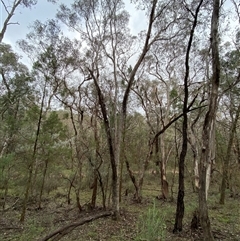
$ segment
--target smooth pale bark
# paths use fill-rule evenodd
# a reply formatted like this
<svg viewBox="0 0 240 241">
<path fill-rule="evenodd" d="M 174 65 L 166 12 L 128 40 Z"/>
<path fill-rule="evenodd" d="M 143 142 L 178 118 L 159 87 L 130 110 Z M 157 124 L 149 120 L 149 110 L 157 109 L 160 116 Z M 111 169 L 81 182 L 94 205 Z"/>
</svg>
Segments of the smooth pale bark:
<svg viewBox="0 0 240 241">
<path fill-rule="evenodd" d="M 211 24 L 211 38 L 212 60 L 212 68 L 213 74 L 211 80 L 211 88 L 209 104 L 208 111 L 206 114 L 203 128 L 202 141 L 202 148 L 200 162 L 200 178 L 199 201 L 199 208 L 200 220 L 203 231 L 204 241 L 213 241 L 214 239 L 211 229 L 211 225 L 210 220 L 208 215 L 207 196 L 207 186 L 206 188 L 207 180 L 207 171 L 209 167 L 212 163 L 212 158 L 214 155 L 213 151 L 214 151 L 213 145 L 215 145 L 215 127 L 217 104 L 218 92 L 220 77 L 220 71 L 219 48 L 219 34 L 218 30 L 219 22 L 220 0 L 213 0 L 213 8 Z"/>
<path fill-rule="evenodd" d="M 168 199 L 169 195 L 169 185 L 167 180 L 166 169 L 167 163 L 169 158 L 172 151 L 173 145 L 168 152 L 169 153 L 166 153 L 165 136 L 164 132 L 160 137 L 160 141 L 161 157 L 160 166 L 161 184 L 161 198 L 166 199 Z M 166 121 L 165 123 L 167 123 Z"/>
<path fill-rule="evenodd" d="M 95 70 L 88 68 L 90 75 L 94 82 L 97 92 L 99 103 L 103 117 L 104 125 L 107 136 L 108 148 L 109 146 L 110 161 L 112 172 L 112 206 L 114 214 L 113 218 L 118 219 L 120 215 L 119 210 L 119 192 L 120 178 L 119 174 L 120 162 L 120 156 L 122 141 L 122 134 L 125 128 L 125 122 L 127 114 L 127 107 L 129 95 L 132 87 L 134 83 L 136 73 L 145 57 L 152 43 L 150 40 L 152 31 L 153 23 L 155 20 L 155 12 L 158 0 L 153 0 L 152 4 L 146 36 L 143 48 L 139 57 L 130 74 L 127 82 L 127 86 L 124 92 L 123 98 L 119 112 L 117 111 L 115 105 L 114 116 L 114 123 L 115 131 L 116 132 L 112 133 L 108 114 L 108 110 L 105 103 L 105 98 L 102 90 L 99 84 L 99 77 L 100 75 L 97 62 L 95 62 Z M 113 67 L 115 82 L 115 98 L 119 96 L 117 84 L 116 86 L 117 77 L 115 76 L 117 71 L 116 68 L 116 58 L 115 53 L 116 43 L 112 42 L 112 58 Z M 112 25 L 110 30 L 114 29 L 114 25 Z"/>
<path fill-rule="evenodd" d="M 191 147 L 193 154 L 193 167 L 194 175 L 193 186 L 193 190 L 195 191 L 199 189 L 199 154 L 197 144 L 197 139 L 195 134 L 193 130 L 191 130 L 189 134 L 189 139 Z"/>
<path fill-rule="evenodd" d="M 10 138 L 6 138 L 6 140 L 4 141 L 2 149 L 0 153 L 0 157 L 1 159 L 4 155 L 6 151 L 10 141 Z"/>
</svg>

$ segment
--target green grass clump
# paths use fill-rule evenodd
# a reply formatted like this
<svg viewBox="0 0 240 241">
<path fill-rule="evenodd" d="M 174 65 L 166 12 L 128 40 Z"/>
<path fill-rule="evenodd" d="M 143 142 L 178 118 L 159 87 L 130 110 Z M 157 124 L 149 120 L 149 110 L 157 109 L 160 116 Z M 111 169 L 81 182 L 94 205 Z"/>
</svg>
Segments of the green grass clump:
<svg viewBox="0 0 240 241">
<path fill-rule="evenodd" d="M 140 216 L 137 228 L 137 236 L 135 240 L 136 241 L 157 241 L 155 240 L 163 241 L 165 240 L 166 230 L 165 217 L 165 213 L 159 212 L 161 211 L 156 208 L 155 201 L 153 205 L 153 206 L 149 208 L 147 212 Z"/>
</svg>

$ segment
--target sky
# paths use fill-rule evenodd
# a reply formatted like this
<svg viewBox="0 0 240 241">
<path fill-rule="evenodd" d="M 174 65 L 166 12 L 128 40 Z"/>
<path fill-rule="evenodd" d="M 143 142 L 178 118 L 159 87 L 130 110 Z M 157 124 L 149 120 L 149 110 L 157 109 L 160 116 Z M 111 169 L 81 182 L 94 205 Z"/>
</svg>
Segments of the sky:
<svg viewBox="0 0 240 241">
<path fill-rule="evenodd" d="M 53 4 L 45 0 L 38 0 L 38 3 L 30 8 L 18 7 L 15 12 L 14 16 L 12 17 L 11 22 L 16 22 L 19 24 L 13 24 L 8 26 L 6 33 L 4 37 L 3 42 L 11 44 L 13 50 L 17 52 L 22 55 L 21 51 L 18 47 L 16 43 L 19 39 L 24 39 L 29 31 L 29 27 L 32 25 L 35 20 L 39 20 L 44 23 L 46 20 L 54 18 L 57 12 L 58 6 L 61 3 L 70 3 L 74 0 L 59 0 L 58 4 Z M 142 30 L 146 29 L 147 21 L 144 11 L 136 10 L 135 5 L 131 4 L 129 0 L 124 0 L 126 9 L 130 14 L 130 21 L 129 26 L 131 30 L 132 34 L 136 35 L 138 33 Z M 2 27 L 3 22 L 6 17 L 6 12 L 1 2 L 0 3 L 0 27 Z M 225 6 L 230 6 L 230 0 L 226 0 Z M 5 3 L 12 2 L 8 0 L 4 0 Z"/>
<path fill-rule="evenodd" d="M 13 48 L 16 48 L 16 41 L 20 39 L 24 39 L 26 35 L 29 31 L 29 27 L 35 20 L 39 20 L 44 23 L 46 20 L 54 18 L 56 14 L 59 3 L 64 2 L 72 2 L 74 1 L 65 0 L 59 1 L 58 5 L 50 3 L 46 0 L 38 0 L 38 3 L 34 6 L 30 7 L 32 9 L 20 7 L 17 8 L 15 13 L 10 22 L 19 23 L 17 24 L 9 25 L 5 36 L 4 37 L 3 42 L 11 44 Z M 143 30 L 146 25 L 146 22 L 144 13 L 139 11 L 135 9 L 134 5 L 129 3 L 131 1 L 126 1 L 126 10 L 131 14 L 130 23 L 130 27 L 133 33 L 136 34 L 140 31 Z M 4 21 L 6 17 L 6 13 L 3 7 L 2 3 L 0 3 L 1 6 L 0 11 L 0 17 L 1 15 L 0 23 L 1 29 Z M 4 2 L 8 2 L 7 0 Z"/>
<path fill-rule="evenodd" d="M 35 20 L 46 21 L 44 20 L 50 19 L 54 17 L 56 13 L 56 5 L 54 5 L 46 1 L 48 0 L 39 0 L 37 4 L 36 5 L 31 7 L 31 9 L 27 8 L 25 8 L 21 6 L 17 8 L 14 15 L 11 20 L 11 22 L 17 22 L 18 24 L 9 25 L 5 36 L 4 37 L 3 42 L 8 43 L 14 46 L 17 40 L 25 38 L 25 37 L 28 32 L 28 28 Z M 1 26 L 2 28 L 2 24 L 6 17 L 6 13 L 1 3 Z"/>
</svg>

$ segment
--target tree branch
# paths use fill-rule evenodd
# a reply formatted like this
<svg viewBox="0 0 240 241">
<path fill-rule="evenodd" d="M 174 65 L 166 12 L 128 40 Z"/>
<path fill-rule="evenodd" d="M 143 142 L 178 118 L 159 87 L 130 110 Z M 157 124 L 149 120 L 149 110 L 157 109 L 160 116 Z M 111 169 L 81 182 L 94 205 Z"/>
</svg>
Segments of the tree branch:
<svg viewBox="0 0 240 241">
<path fill-rule="evenodd" d="M 59 240 L 64 236 L 69 233 L 74 229 L 79 226 L 84 225 L 84 224 L 95 220 L 100 218 L 107 217 L 112 215 L 112 212 L 110 211 L 103 211 L 105 212 L 98 213 L 94 215 L 83 218 L 77 222 L 75 222 L 68 224 L 65 226 L 54 231 L 45 237 L 41 239 L 38 240 L 41 241 L 46 241 L 51 239 L 54 240 Z"/>
</svg>

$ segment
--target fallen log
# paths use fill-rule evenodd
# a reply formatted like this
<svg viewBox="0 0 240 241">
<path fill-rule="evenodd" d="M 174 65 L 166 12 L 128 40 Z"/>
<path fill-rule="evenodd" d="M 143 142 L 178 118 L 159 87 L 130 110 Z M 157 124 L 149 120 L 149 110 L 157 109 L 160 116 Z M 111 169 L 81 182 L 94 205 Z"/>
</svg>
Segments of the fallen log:
<svg viewBox="0 0 240 241">
<path fill-rule="evenodd" d="M 103 211 L 105 212 L 100 212 L 90 216 L 85 217 L 80 220 L 76 222 L 71 223 L 54 231 L 45 237 L 41 239 L 37 240 L 40 241 L 47 241 L 51 239 L 53 241 L 59 240 L 64 236 L 69 233 L 74 229 L 77 227 L 89 222 L 93 221 L 97 219 L 113 215 L 111 211 Z"/>
</svg>

